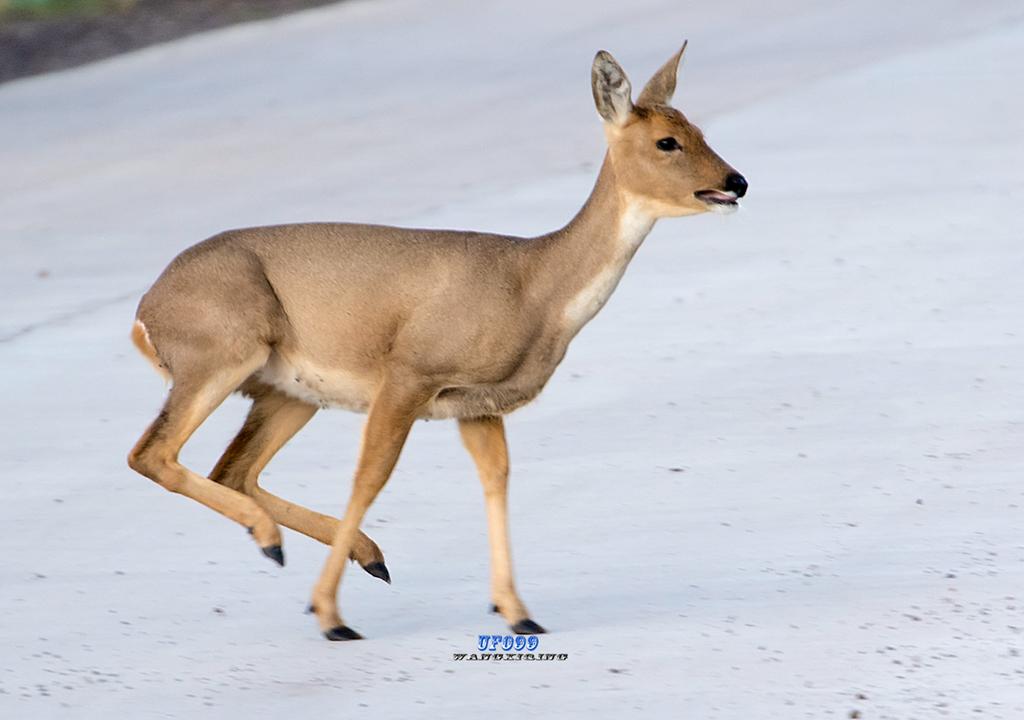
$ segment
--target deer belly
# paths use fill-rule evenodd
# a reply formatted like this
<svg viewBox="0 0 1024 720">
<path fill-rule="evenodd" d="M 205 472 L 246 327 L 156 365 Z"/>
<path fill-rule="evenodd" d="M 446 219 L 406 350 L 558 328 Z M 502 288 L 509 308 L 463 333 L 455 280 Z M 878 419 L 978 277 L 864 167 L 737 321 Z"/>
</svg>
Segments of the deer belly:
<svg viewBox="0 0 1024 720">
<path fill-rule="evenodd" d="M 257 379 L 295 398 L 323 408 L 337 407 L 360 413 L 367 412 L 374 396 L 375 384 L 372 379 L 344 370 L 323 367 L 305 358 L 283 355 L 275 351 L 266 364 L 256 375 Z M 548 376 L 527 381 L 523 378 L 497 383 L 445 388 L 423 407 L 420 417 L 432 419 L 467 418 L 506 414 L 532 401 L 540 392 Z"/>
<path fill-rule="evenodd" d="M 338 407 L 357 412 L 366 412 L 373 397 L 374 383 L 369 379 L 344 370 L 321 367 L 305 358 L 285 357 L 275 351 L 267 363 L 257 374 L 258 379 L 299 400 L 322 407 Z"/>
<path fill-rule="evenodd" d="M 424 417 L 434 419 L 457 418 L 470 418 L 487 416 L 504 415 L 529 403 L 539 394 L 543 386 L 527 387 L 516 385 L 496 384 L 492 385 L 448 388 L 442 391 L 427 405 Z"/>
</svg>

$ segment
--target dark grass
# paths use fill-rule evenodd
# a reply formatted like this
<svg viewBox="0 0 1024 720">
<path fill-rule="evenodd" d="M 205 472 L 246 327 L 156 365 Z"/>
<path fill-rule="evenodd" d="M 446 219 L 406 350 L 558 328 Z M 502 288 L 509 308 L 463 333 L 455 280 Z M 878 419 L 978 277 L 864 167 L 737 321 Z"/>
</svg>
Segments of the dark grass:
<svg viewBox="0 0 1024 720">
<path fill-rule="evenodd" d="M 40 1 L 10 0 L 6 3 L 0 2 L 0 83 L 21 77 L 68 68 L 195 33 L 243 22 L 270 18 L 308 8 L 332 4 L 340 0 L 78 0 L 74 2 L 59 0 Z"/>
</svg>

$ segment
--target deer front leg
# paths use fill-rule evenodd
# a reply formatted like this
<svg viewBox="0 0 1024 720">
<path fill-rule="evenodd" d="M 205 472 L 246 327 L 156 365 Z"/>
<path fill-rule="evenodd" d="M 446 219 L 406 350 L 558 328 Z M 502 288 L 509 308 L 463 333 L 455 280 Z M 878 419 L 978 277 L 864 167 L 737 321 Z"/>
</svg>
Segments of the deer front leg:
<svg viewBox="0 0 1024 720">
<path fill-rule="evenodd" d="M 515 591 L 508 526 L 507 495 L 509 464 L 503 419 L 499 416 L 459 420 L 459 427 L 463 442 L 475 463 L 483 487 L 488 523 L 488 532 L 490 552 L 492 609 L 499 611 L 516 634 L 541 634 L 545 629 L 531 619 L 524 604 Z"/>
<path fill-rule="evenodd" d="M 265 385 L 250 382 L 245 389 L 253 398 L 253 404 L 242 428 L 226 450 L 209 476 L 213 481 L 244 493 L 254 499 L 276 522 L 306 535 L 327 545 L 331 545 L 337 533 L 338 523 L 336 519 L 283 499 L 261 488 L 258 483 L 259 475 L 274 456 L 316 413 L 318 407 L 293 398 Z M 390 584 L 390 576 L 381 551 L 373 540 L 360 531 L 353 545 L 351 557 L 368 573 Z"/>
<path fill-rule="evenodd" d="M 393 380 L 385 379 L 370 409 L 363 433 L 362 444 L 349 503 L 336 533 L 330 554 L 320 577 L 314 588 L 310 609 L 316 614 L 319 625 L 326 638 L 330 640 L 360 639 L 360 635 L 344 624 L 337 606 L 337 593 L 348 558 L 364 515 L 392 472 L 411 427 L 421 406 L 429 397 L 429 393 L 415 386 L 404 385 Z"/>
</svg>

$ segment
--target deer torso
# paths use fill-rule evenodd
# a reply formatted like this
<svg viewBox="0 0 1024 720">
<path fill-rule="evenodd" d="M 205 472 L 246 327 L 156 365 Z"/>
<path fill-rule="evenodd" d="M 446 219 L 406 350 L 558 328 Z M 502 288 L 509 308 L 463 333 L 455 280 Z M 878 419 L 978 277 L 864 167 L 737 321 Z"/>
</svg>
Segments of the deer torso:
<svg viewBox="0 0 1024 720">
<path fill-rule="evenodd" d="M 590 203 L 570 225 L 555 233 L 535 238 L 343 224 L 284 226 L 235 231 L 213 240 L 243 246 L 255 254 L 286 319 L 268 361 L 255 378 L 307 403 L 365 412 L 384 372 L 401 367 L 432 381 L 437 392 L 422 414 L 430 418 L 469 417 L 504 414 L 531 401 L 539 394 L 564 356 L 570 341 L 605 303 L 653 221 L 634 211 L 615 214 L 598 203 Z"/>
</svg>

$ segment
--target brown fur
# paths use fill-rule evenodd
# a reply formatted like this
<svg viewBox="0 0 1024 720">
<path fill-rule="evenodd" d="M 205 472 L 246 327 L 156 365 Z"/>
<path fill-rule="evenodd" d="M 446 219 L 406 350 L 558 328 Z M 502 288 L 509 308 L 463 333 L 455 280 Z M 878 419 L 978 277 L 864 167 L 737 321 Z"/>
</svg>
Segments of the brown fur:
<svg viewBox="0 0 1024 720">
<path fill-rule="evenodd" d="M 604 120 L 609 149 L 590 198 L 572 221 L 559 230 L 535 238 L 335 223 L 263 227 L 225 232 L 186 250 L 173 261 L 141 301 L 131 336 L 142 354 L 174 379 L 164 410 L 129 455 L 131 466 L 167 489 L 187 495 L 252 529 L 256 541 L 268 552 L 280 545 L 279 523 L 333 545 L 312 597 L 321 628 L 331 637 L 339 636 L 337 590 L 348 556 L 365 565 L 384 560 L 375 544 L 358 530 L 366 511 L 390 474 L 416 418 L 456 418 L 484 485 L 490 531 L 493 601 L 516 631 L 531 631 L 525 607 L 515 591 L 508 543 L 506 497 L 508 458 L 501 416 L 532 400 L 544 387 L 576 333 L 604 304 L 642 240 L 657 218 L 705 212 L 709 205 L 693 193 L 721 188 L 732 171 L 680 112 L 668 106 L 682 50 L 653 76 L 634 107 L 628 78 L 608 53 L 598 53 L 592 74 L 595 102 Z M 320 407 L 328 404 L 368 413 L 350 502 L 340 522 L 267 493 L 258 486 L 259 471 Z M 176 462 L 179 448 L 213 409 L 234 390 L 254 398 L 249 417 L 208 478 L 194 474 Z M 677 140 L 683 152 L 663 152 L 655 144 L 668 135 Z"/>
</svg>

